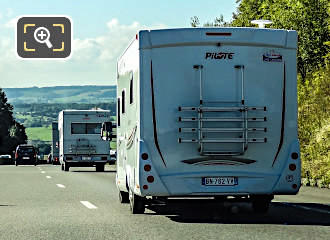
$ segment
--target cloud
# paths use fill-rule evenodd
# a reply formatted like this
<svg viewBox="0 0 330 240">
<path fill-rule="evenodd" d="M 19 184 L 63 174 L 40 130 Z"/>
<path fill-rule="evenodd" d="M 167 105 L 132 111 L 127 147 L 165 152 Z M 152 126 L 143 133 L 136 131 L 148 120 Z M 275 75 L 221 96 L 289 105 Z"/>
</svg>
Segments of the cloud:
<svg viewBox="0 0 330 240">
<path fill-rule="evenodd" d="M 14 19 L 11 19 L 4 24 L 4 27 L 7 28 L 15 29 L 17 22 L 17 18 L 12 18 Z"/>
<path fill-rule="evenodd" d="M 6 11 L 5 15 L 7 15 L 5 16 L 9 18 L 12 17 L 14 12 L 13 9 L 9 8 L 7 8 Z"/>
<path fill-rule="evenodd" d="M 80 39 L 82 38 L 74 38 L 72 46 L 73 46 L 72 57 L 65 61 L 27 61 L 17 59 L 15 54 L 14 39 L 10 38 L 0 37 L 0 75 L 2 76 L 0 80 L 0 87 L 17 87 L 40 86 L 71 85 L 111 85 L 115 84 L 116 74 L 116 62 L 118 58 L 135 36 L 139 29 L 164 28 L 167 26 L 160 24 L 149 26 L 143 25 L 136 21 L 129 24 L 121 24 L 118 19 L 114 18 L 106 23 L 107 29 L 104 34 L 90 38 Z M 6 22 L 6 26 L 12 28 L 16 23 L 16 18 Z"/>
</svg>

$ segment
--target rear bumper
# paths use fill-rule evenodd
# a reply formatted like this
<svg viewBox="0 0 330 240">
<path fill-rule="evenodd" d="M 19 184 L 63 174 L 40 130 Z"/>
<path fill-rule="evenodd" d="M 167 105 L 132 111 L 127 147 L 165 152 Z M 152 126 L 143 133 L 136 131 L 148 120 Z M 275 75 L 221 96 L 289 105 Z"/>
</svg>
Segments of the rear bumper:
<svg viewBox="0 0 330 240">
<path fill-rule="evenodd" d="M 180 175 L 175 175 L 161 176 L 158 178 L 158 182 L 149 183 L 141 181 L 141 185 L 147 184 L 149 189 L 145 190 L 141 189 L 141 195 L 144 196 L 185 197 L 192 197 L 231 196 L 238 196 L 261 195 L 278 195 L 283 194 L 294 195 L 299 191 L 300 183 L 296 188 L 292 188 L 292 182 L 286 182 L 282 187 L 282 191 L 277 191 L 277 185 L 282 176 L 277 174 L 271 175 L 256 174 L 256 173 L 250 175 L 236 172 L 222 172 L 214 173 L 210 174 Z M 229 177 L 234 176 L 238 178 L 238 184 L 231 186 L 207 186 L 202 184 L 202 178 L 213 176 Z"/>
<path fill-rule="evenodd" d="M 77 166 L 75 167 L 92 167 L 98 165 L 104 165 L 108 162 L 106 161 L 64 161 L 67 163 L 71 166 L 73 167 Z"/>
<path fill-rule="evenodd" d="M 27 165 L 34 165 L 39 162 L 38 161 L 38 160 L 34 158 L 27 159 L 17 158 L 19 159 L 15 159 L 15 160 L 17 164 L 21 164 L 22 166 L 22 164 Z"/>
</svg>

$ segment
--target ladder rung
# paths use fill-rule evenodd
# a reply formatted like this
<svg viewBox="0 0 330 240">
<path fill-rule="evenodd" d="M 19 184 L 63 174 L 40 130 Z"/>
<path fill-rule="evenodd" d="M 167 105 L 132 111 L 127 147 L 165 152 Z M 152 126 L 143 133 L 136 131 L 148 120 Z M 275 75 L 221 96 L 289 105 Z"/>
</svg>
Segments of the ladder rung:
<svg viewBox="0 0 330 240">
<path fill-rule="evenodd" d="M 243 118 L 204 118 L 200 119 L 196 117 L 188 117 L 182 118 L 184 117 L 179 117 L 179 122 L 191 122 L 200 121 L 200 120 L 204 122 L 241 122 L 245 121 L 245 119 Z M 251 121 L 256 122 L 267 121 L 267 119 L 266 117 L 260 118 L 261 117 L 257 118 L 250 117 L 246 120 Z"/>
<path fill-rule="evenodd" d="M 242 111 L 249 110 L 247 111 L 256 110 L 261 110 L 266 111 L 266 107 L 245 107 L 247 108 L 241 107 L 180 107 L 179 106 L 178 111 L 200 111 L 200 110 L 204 112 L 225 112 L 238 111 Z"/>
<path fill-rule="evenodd" d="M 245 143 L 245 139 L 241 138 L 229 138 L 227 139 L 202 139 L 200 142 L 203 143 Z M 267 138 L 249 138 L 247 142 L 250 143 L 262 143 L 267 142 Z M 200 141 L 197 140 L 199 139 L 185 139 L 179 138 L 178 141 L 180 143 L 196 143 Z"/>
<path fill-rule="evenodd" d="M 243 128 L 202 128 L 201 131 L 204 132 L 214 132 L 218 133 L 227 132 L 231 133 L 234 132 L 242 132 L 246 130 Z M 179 128 L 179 132 L 197 132 L 198 130 L 198 128 Z M 251 132 L 258 131 L 262 131 L 266 132 L 267 130 L 267 128 L 248 128 L 248 131 Z"/>
</svg>

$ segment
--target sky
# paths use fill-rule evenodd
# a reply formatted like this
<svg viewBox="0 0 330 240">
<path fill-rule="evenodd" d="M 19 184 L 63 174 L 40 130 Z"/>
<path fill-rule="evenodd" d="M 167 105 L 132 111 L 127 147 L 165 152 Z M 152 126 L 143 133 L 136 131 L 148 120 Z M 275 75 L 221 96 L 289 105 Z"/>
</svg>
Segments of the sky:
<svg viewBox="0 0 330 240">
<path fill-rule="evenodd" d="M 230 20 L 237 7 L 236 0 L 166 0 L 162 1 L 154 0 L 124 0 L 120 1 L 106 0 L 59 0 L 55 1 L 47 0 L 0 0 L 0 88 L 23 87 L 35 87 L 81 85 L 115 85 L 116 73 L 116 60 L 139 29 L 190 27 L 190 17 L 198 16 L 201 23 L 210 22 L 222 14 L 226 22 Z M 73 20 L 73 50 L 70 60 L 37 60 L 31 61 L 18 59 L 15 53 L 15 32 L 17 18 L 22 15 L 67 15 Z"/>
</svg>

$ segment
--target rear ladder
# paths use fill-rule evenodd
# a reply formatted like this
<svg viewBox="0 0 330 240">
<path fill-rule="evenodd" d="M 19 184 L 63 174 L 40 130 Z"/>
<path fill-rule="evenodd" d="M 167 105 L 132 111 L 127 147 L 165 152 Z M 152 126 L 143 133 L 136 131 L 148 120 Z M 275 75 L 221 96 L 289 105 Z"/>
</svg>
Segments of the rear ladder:
<svg viewBox="0 0 330 240">
<path fill-rule="evenodd" d="M 263 111 L 267 110 L 265 106 L 261 107 L 253 106 L 246 106 L 245 104 L 244 83 L 244 65 L 235 65 L 234 67 L 241 72 L 241 81 L 240 102 L 230 102 L 238 106 L 224 106 L 227 102 L 223 102 L 219 101 L 215 102 L 218 106 L 206 106 L 207 103 L 212 103 L 203 100 L 203 81 L 202 77 L 203 65 L 194 65 L 193 67 L 195 71 L 199 71 L 199 80 L 200 94 L 199 106 L 195 107 L 178 106 L 178 112 L 193 112 L 195 116 L 192 117 L 180 116 L 178 121 L 183 124 L 190 122 L 194 124 L 197 122 L 197 127 L 179 127 L 179 134 L 191 133 L 193 135 L 197 134 L 197 137 L 193 137 L 189 139 L 180 137 L 178 140 L 179 143 L 198 143 L 198 150 L 201 155 L 242 155 L 248 148 L 248 143 L 262 143 L 267 142 L 267 138 L 263 137 L 261 138 L 251 137 L 251 133 L 264 132 L 268 131 L 266 127 L 250 127 L 248 123 L 255 122 L 263 122 L 267 121 L 266 116 L 260 117 L 253 117 L 249 116 L 249 112 Z M 206 144 L 229 144 L 229 143 L 242 145 L 236 149 L 238 150 L 209 150 Z M 206 123 L 213 123 L 220 124 L 231 123 L 235 124 L 235 127 L 217 127 L 213 126 L 205 127 Z M 214 133 L 225 134 L 227 138 L 208 138 L 205 136 L 209 133 Z M 223 115 L 227 113 L 238 113 L 239 116 L 229 117 L 227 116 L 223 117 Z M 228 137 L 228 135 L 233 135 L 241 134 L 239 137 Z M 207 114 L 210 116 L 205 116 Z"/>
</svg>

